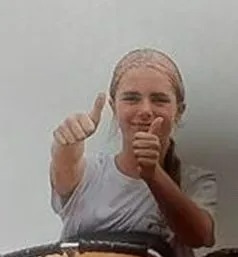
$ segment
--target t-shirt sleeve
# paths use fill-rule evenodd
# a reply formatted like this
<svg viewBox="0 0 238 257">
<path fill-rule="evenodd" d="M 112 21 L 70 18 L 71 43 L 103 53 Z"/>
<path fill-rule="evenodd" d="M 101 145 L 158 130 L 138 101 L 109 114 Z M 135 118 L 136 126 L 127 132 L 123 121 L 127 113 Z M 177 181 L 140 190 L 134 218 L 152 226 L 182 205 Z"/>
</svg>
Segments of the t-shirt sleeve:
<svg viewBox="0 0 238 257">
<path fill-rule="evenodd" d="M 184 170 L 183 170 L 181 178 L 182 178 L 181 182 L 182 189 L 200 208 L 206 210 L 213 218 L 214 220 L 215 216 L 216 209 L 217 203 L 217 184 L 216 175 L 214 171 L 207 170 L 192 166 L 188 167 Z"/>
<path fill-rule="evenodd" d="M 95 177 L 98 172 L 97 171 L 99 167 L 98 166 L 98 157 L 95 155 L 85 156 L 86 160 L 86 166 L 85 168 L 83 177 L 81 181 L 76 187 L 67 200 L 61 198 L 61 197 L 56 191 L 52 185 L 51 186 L 51 205 L 55 213 L 59 215 L 61 218 L 63 220 L 69 216 L 70 216 L 70 212 L 75 209 L 77 205 L 77 201 L 79 201 L 81 196 L 88 188 L 92 184 Z"/>
</svg>

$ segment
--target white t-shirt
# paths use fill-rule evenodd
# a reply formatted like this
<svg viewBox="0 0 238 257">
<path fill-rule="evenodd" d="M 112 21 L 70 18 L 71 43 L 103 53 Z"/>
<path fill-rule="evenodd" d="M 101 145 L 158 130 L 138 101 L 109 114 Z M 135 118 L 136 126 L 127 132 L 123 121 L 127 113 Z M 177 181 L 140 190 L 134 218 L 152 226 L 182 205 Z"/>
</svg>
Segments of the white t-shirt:
<svg viewBox="0 0 238 257">
<path fill-rule="evenodd" d="M 174 235 L 168 226 L 165 219 L 158 206 L 150 190 L 146 184 L 142 179 L 135 179 L 125 175 L 118 170 L 115 164 L 114 155 L 110 155 L 102 153 L 86 158 L 86 167 L 82 181 L 77 187 L 67 202 L 63 205 L 59 196 L 52 188 L 52 206 L 55 212 L 61 217 L 63 224 L 63 228 L 61 236 L 62 240 L 84 232 L 109 231 L 140 231 L 160 235 L 168 242 L 172 242 Z M 181 179 L 181 189 L 202 208 L 207 210 L 213 217 L 216 204 L 216 180 L 213 172 L 193 167 L 182 168 Z M 173 246 L 178 256 L 192 256 L 192 250 L 178 242 L 173 242 Z"/>
</svg>

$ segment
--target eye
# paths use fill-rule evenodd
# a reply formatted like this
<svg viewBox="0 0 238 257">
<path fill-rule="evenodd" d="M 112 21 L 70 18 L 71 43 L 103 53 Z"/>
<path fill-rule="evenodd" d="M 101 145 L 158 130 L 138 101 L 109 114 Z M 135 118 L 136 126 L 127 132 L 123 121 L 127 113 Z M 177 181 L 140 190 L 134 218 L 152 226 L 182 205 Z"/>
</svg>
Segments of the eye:
<svg viewBox="0 0 238 257">
<path fill-rule="evenodd" d="M 165 95 L 161 96 L 163 95 L 153 95 L 155 96 L 151 96 L 151 101 L 154 103 L 162 104 L 166 103 L 170 103 L 171 102 L 169 97 L 167 96 L 163 96 Z"/>
<path fill-rule="evenodd" d="M 139 97 L 133 96 L 127 96 L 123 98 L 123 100 L 130 101 L 138 101 L 139 99 Z"/>
<path fill-rule="evenodd" d="M 123 95 L 121 99 L 126 102 L 130 104 L 136 103 L 140 101 L 141 99 L 142 98 L 138 95 Z"/>
</svg>

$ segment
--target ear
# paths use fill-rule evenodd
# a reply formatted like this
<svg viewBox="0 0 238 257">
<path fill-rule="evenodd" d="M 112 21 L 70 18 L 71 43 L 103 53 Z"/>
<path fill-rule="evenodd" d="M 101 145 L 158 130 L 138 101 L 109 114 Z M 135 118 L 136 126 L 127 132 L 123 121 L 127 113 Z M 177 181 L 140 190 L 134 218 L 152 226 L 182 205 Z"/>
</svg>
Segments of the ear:
<svg viewBox="0 0 238 257">
<path fill-rule="evenodd" d="M 186 104 L 185 103 L 181 103 L 178 105 L 177 112 L 175 120 L 178 125 L 179 120 L 180 121 L 183 114 L 186 108 Z"/>
</svg>

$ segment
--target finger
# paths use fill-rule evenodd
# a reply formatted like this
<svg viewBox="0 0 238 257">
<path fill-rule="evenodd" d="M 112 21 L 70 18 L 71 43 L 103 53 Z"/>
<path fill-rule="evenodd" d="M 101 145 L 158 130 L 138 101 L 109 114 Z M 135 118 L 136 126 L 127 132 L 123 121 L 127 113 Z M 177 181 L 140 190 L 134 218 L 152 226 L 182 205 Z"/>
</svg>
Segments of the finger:
<svg viewBox="0 0 238 257">
<path fill-rule="evenodd" d="M 78 114 L 77 117 L 77 121 L 79 125 L 81 130 L 82 130 L 86 137 L 90 136 L 95 130 L 95 125 L 93 121 L 91 119 L 87 114 Z"/>
<path fill-rule="evenodd" d="M 149 140 L 149 141 L 157 139 L 157 136 L 154 135 L 147 132 L 136 132 L 134 135 L 133 140 L 141 140 L 139 139 Z"/>
<path fill-rule="evenodd" d="M 66 123 L 70 131 L 76 140 L 81 141 L 79 140 L 84 140 L 86 137 L 86 135 L 82 129 L 76 117 L 77 117 L 76 115 L 71 117 L 70 117 L 66 119 Z"/>
<path fill-rule="evenodd" d="M 137 159 L 137 161 L 142 171 L 145 167 L 154 167 L 156 165 L 156 161 L 152 159 L 143 157 L 141 157 Z"/>
<path fill-rule="evenodd" d="M 67 143 L 67 142 L 63 136 L 64 135 L 60 135 L 62 134 L 57 130 L 53 132 L 54 140 L 55 138 L 56 142 L 62 145 L 68 144 Z"/>
<path fill-rule="evenodd" d="M 135 149 L 151 149 L 159 151 L 160 149 L 160 145 L 158 141 L 159 140 L 154 141 L 150 141 L 142 139 L 143 140 L 134 140 L 132 144 L 134 150 Z"/>
<path fill-rule="evenodd" d="M 95 126 L 97 126 L 100 120 L 102 111 L 105 104 L 106 98 L 106 97 L 105 93 L 99 93 L 94 103 L 93 109 L 92 110 L 89 114 L 89 116 L 92 120 L 94 122 Z"/>
<path fill-rule="evenodd" d="M 134 149 L 134 154 L 136 157 L 137 158 L 150 158 L 154 160 L 157 160 L 159 156 L 159 155 L 158 151 L 145 149 L 136 149 L 135 151 Z"/>
<path fill-rule="evenodd" d="M 160 133 L 163 121 L 163 118 L 161 117 L 157 117 L 152 123 L 149 129 L 149 133 L 155 135 L 157 135 L 157 137 Z"/>
<path fill-rule="evenodd" d="M 76 139 L 73 134 L 70 130 L 66 124 L 59 126 L 58 130 L 65 139 L 67 143 L 68 144 L 72 144 L 76 142 Z"/>
</svg>

